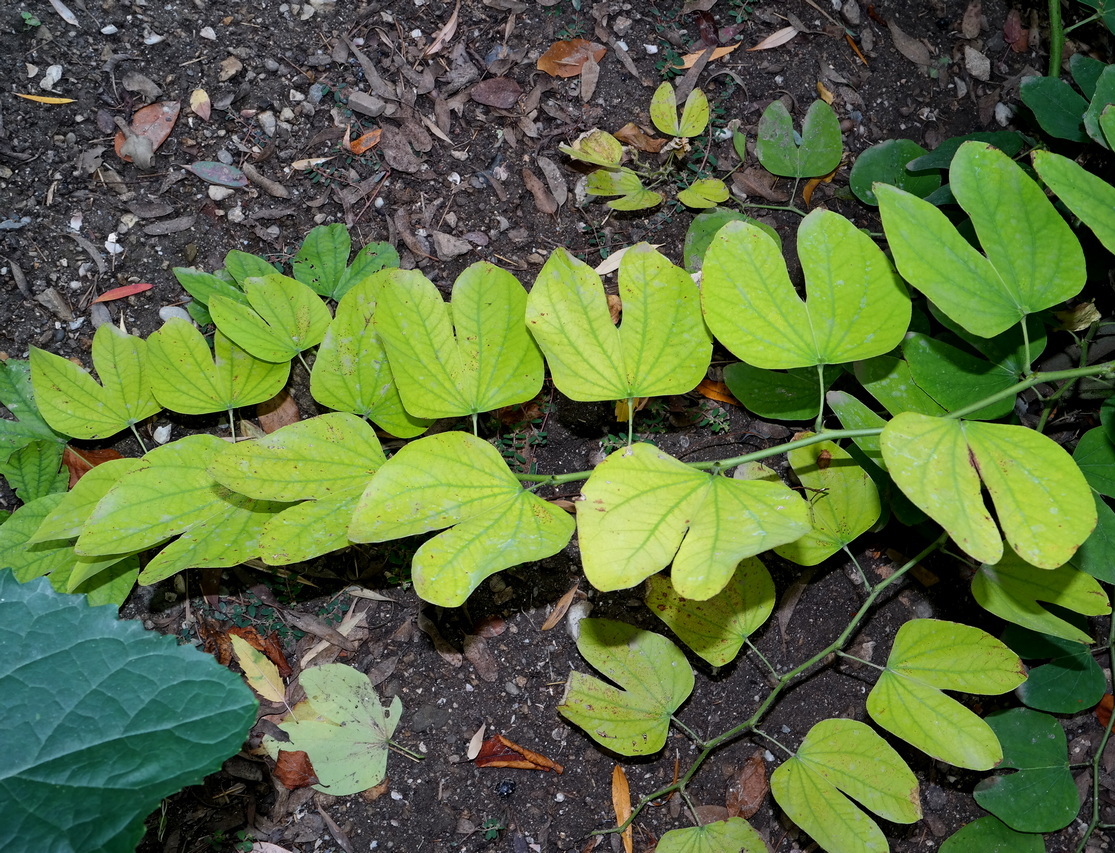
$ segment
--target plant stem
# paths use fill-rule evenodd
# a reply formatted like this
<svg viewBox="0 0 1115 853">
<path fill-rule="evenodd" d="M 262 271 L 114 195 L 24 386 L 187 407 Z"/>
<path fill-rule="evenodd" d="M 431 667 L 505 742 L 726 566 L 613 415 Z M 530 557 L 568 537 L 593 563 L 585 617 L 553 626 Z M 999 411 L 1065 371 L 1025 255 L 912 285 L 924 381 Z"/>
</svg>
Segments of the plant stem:
<svg viewBox="0 0 1115 853">
<path fill-rule="evenodd" d="M 388 741 L 388 747 L 416 762 L 424 760 L 425 756 L 413 752 L 405 748 L 393 741 Z"/>
<path fill-rule="evenodd" d="M 628 431 L 627 444 L 629 447 L 633 444 L 634 430 L 633 426 L 635 414 L 634 398 L 627 398 Z"/>
<path fill-rule="evenodd" d="M 1050 29 L 1050 44 L 1048 76 L 1056 78 L 1060 77 L 1062 55 L 1065 38 L 1065 32 L 1062 20 L 1060 4 L 1061 0 L 1048 0 L 1048 9 Z"/>
<path fill-rule="evenodd" d="M 671 722 L 675 725 L 687 735 L 698 747 L 703 748 L 704 742 L 694 731 L 683 723 L 675 716 L 671 715 Z"/>
<path fill-rule="evenodd" d="M 229 422 L 230 432 L 232 444 L 236 444 L 237 440 L 235 422 L 235 416 L 234 409 L 230 408 L 227 411 Z"/>
<path fill-rule="evenodd" d="M 474 412 L 471 415 L 471 419 L 473 435 L 478 437 L 478 413 Z"/>
<path fill-rule="evenodd" d="M 1115 723 L 1115 709 L 1110 716 L 1100 741 L 1095 751 L 1091 764 L 1092 779 L 1091 786 L 1091 813 L 1089 823 L 1075 853 L 1082 853 L 1095 830 L 1100 827 L 1100 785 L 1101 779 L 1100 764 Z M 1107 649 L 1110 661 L 1115 659 L 1115 617 L 1109 622 L 1109 632 L 1107 640 Z"/>
<path fill-rule="evenodd" d="M 128 425 L 129 426 L 140 447 L 144 454 L 146 454 L 148 449 L 145 444 L 134 423 Z"/>
<path fill-rule="evenodd" d="M 816 366 L 817 371 L 819 395 L 819 403 L 818 412 L 814 426 L 814 432 L 820 433 L 823 429 L 825 398 L 824 367 L 823 363 Z"/>
</svg>

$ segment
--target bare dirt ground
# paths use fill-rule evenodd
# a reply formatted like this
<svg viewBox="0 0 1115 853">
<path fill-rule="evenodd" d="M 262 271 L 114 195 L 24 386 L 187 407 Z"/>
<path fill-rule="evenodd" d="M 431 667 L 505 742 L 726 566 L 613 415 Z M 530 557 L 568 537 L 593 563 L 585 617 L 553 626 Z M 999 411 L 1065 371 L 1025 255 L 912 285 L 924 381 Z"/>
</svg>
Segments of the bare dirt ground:
<svg viewBox="0 0 1115 853">
<path fill-rule="evenodd" d="M 0 17 L 0 351 L 21 359 L 33 345 L 88 363 L 93 328 L 106 319 L 144 336 L 187 299 L 170 270 L 177 265 L 215 271 L 232 248 L 283 262 L 314 224 L 345 222 L 356 246 L 383 239 L 396 245 L 404 261 L 447 289 L 462 268 L 482 258 L 513 271 L 528 287 L 550 250 L 561 244 L 593 264 L 622 246 L 647 239 L 677 261 L 691 213 L 672 205 L 648 213 L 618 214 L 576 195 L 578 172 L 556 147 L 597 126 L 613 131 L 630 121 L 649 129 L 648 104 L 665 64 L 716 39 L 753 46 L 795 17 L 803 32 L 777 49 L 732 54 L 707 66 L 697 81 L 714 102 L 713 134 L 701 143 L 715 173 L 737 166 L 730 139 L 715 132 L 734 119 L 752 141 L 762 109 L 783 97 L 797 123 L 823 83 L 843 124 L 846 163 L 811 199 L 877 232 L 877 217 L 848 192 L 848 170 L 857 153 L 886 138 L 911 138 L 928 148 L 959 133 L 1015 127 L 1020 78 L 1044 70 L 1046 57 L 1040 36 L 1029 51 L 1013 52 L 1002 37 L 1009 6 L 985 0 L 977 38 L 960 36 L 967 0 L 883 0 L 877 4 L 719 0 L 704 17 L 681 13 L 680 2 L 462 1 L 456 33 L 430 57 L 422 57 L 454 10 L 444 1 L 211 3 L 200 0 L 71 3 L 77 24 L 68 23 L 44 0 L 9 0 Z M 191 575 L 137 594 L 124 612 L 196 642 L 201 617 L 281 627 L 293 659 L 311 642 L 282 625 L 252 588 L 263 583 L 283 602 L 334 621 L 352 605 L 367 608 L 365 637 L 344 661 L 371 675 L 383 697 L 400 696 L 406 709 L 395 739 L 426 757 L 418 764 L 392 754 L 385 787 L 345 799 L 281 790 L 262 761 L 241 758 L 152 817 L 142 851 L 234 850 L 238 832 L 294 850 L 505 851 L 618 849 L 618 839 L 588 836 L 614 823 L 610 790 L 614 761 L 555 713 L 570 668 L 587 669 L 565 627 L 540 631 L 546 613 L 579 576 L 573 546 L 565 555 L 492 578 L 457 612 L 426 609 L 405 586 L 405 549 L 333 556 L 306 570 L 317 586 L 244 570 L 230 573 L 219 585 Z M 860 605 L 861 587 L 836 558 L 809 574 L 771 559 L 781 610 L 753 639 L 779 670 L 791 667 L 828 643 Z M 957 828 L 982 813 L 969 796 L 976 778 L 898 746 L 921 780 L 926 819 L 916 825 L 884 827 L 894 851 L 933 850 Z M 518 450 L 543 471 L 588 468 L 613 424 L 607 407 L 575 406 L 547 392 L 536 444 Z M 832 666 L 802 682 L 776 707 L 768 726 L 796 744 L 812 724 L 827 716 L 861 716 L 868 679 L 848 666 Z M 940 582 L 928 589 L 912 579 L 893 591 L 856 641 L 862 656 L 888 648 L 897 626 L 916 614 L 963 620 L 972 604 L 956 564 L 940 564 Z M 696 691 L 679 716 L 706 736 L 747 715 L 767 686 L 761 670 L 741 661 L 718 671 L 700 666 Z M 729 431 L 715 440 L 661 416 L 656 440 L 693 460 L 767 446 L 790 433 L 731 409 Z M 149 102 L 180 101 L 179 119 L 147 170 L 121 160 L 112 149 L 117 124 Z M 477 768 L 465 758 L 468 741 L 481 724 L 564 764 L 564 774 Z M 554 78 L 536 68 L 536 59 L 553 41 L 581 36 L 607 46 L 596 83 Z M 741 741 L 717 753 L 690 792 L 717 816 L 729 779 L 758 747 Z M 654 759 L 624 762 L 636 797 L 668 783 L 694 752 L 679 735 Z M 768 799 L 751 821 L 775 851 L 803 850 L 809 845 Z M 656 628 L 636 589 L 624 594 L 589 594 L 594 613 Z M 647 851 L 667 829 L 689 824 L 676 799 L 640 817 L 634 849 Z M 184 167 L 213 160 L 256 173 L 249 186 L 233 189 L 208 183 Z M 1087 715 L 1065 721 L 1073 761 L 1090 759 L 1099 728 Z M 886 537 L 862 539 L 862 562 L 876 580 L 897 560 Z M 92 305 L 109 288 L 140 281 L 155 287 L 129 299 Z M 888 21 L 921 45 L 930 64 L 916 64 L 894 40 Z M 353 581 L 384 591 L 394 602 L 354 600 L 341 591 Z M 380 127 L 381 143 L 357 157 L 340 146 Z M 179 434 L 217 428 L 217 419 L 163 419 Z M 1081 828 L 1077 824 L 1048 838 L 1049 850 L 1074 849 Z M 792 252 L 795 215 L 766 212 Z M 293 393 L 304 417 L 317 412 L 296 370 Z M 191 92 L 201 89 L 211 102 L 208 121 L 190 108 Z M 963 52 L 966 44 L 990 61 L 978 80 Z M 15 97 L 15 92 L 71 98 L 72 103 L 48 105 Z M 501 101 L 474 87 L 494 78 Z M 127 456 L 140 452 L 127 438 L 114 446 Z M 853 32 L 866 66 L 843 36 Z"/>
</svg>

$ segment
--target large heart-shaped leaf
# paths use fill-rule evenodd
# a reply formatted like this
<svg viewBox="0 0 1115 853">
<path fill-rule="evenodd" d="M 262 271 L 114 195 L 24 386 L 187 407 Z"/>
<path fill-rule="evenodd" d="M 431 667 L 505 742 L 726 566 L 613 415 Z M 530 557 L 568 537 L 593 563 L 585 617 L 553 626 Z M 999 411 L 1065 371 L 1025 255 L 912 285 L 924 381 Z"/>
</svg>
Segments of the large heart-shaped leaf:
<svg viewBox="0 0 1115 853">
<path fill-rule="evenodd" d="M 1106 677 L 1087 645 L 1009 625 L 1001 637 L 1022 659 L 1030 661 L 1047 661 L 1038 665 L 1031 665 L 1027 680 L 1016 691 L 1019 698 L 1027 706 L 1040 711 L 1059 714 L 1077 714 L 1095 706 L 1106 692 Z"/>
<path fill-rule="evenodd" d="M 777 554 L 800 565 L 816 565 L 848 545 L 877 521 L 882 510 L 878 491 L 868 474 L 854 462 L 848 453 L 833 442 L 826 441 L 789 451 L 788 461 L 806 492 L 812 530 L 796 540 L 774 548 Z"/>
<path fill-rule="evenodd" d="M 662 836 L 655 848 L 656 853 L 767 853 L 768 847 L 762 837 L 742 817 L 734 817 L 723 821 L 717 821 L 699 826 L 670 830 Z"/>
<path fill-rule="evenodd" d="M 1026 316 L 1075 296 L 1084 284 L 1086 273 L 1081 245 L 1038 185 L 1005 154 L 981 142 L 967 142 L 956 152 L 950 171 L 951 188 L 958 202 L 970 216 L 985 255 L 973 248 L 939 209 L 913 195 L 880 183 L 876 188 L 884 229 L 898 270 L 907 281 L 931 299 L 949 318 L 973 333 L 989 338 L 1020 322 Z"/>
<path fill-rule="evenodd" d="M 0 475 L 4 475 L 6 461 L 15 451 L 37 440 L 45 440 L 57 445 L 56 455 L 60 463 L 65 438 L 56 433 L 43 418 L 36 405 L 30 377 L 30 367 L 28 362 L 14 359 L 0 362 L 0 402 L 16 420 L 0 419 Z"/>
<path fill-rule="evenodd" d="M 1004 553 L 999 531 L 986 508 L 981 493 L 981 482 L 988 489 L 1007 543 L 1027 562 L 1046 569 L 1063 565 L 1087 538 L 1096 524 L 1096 511 L 1086 479 L 1065 451 L 1048 437 L 1021 426 L 967 422 L 906 412 L 896 416 L 884 427 L 879 443 L 891 477 L 912 502 L 940 524 L 964 551 L 981 562 L 996 564 Z"/>
<path fill-rule="evenodd" d="M 1086 479 L 1089 486 L 1097 492 L 1108 497 L 1115 497 L 1115 445 L 1101 426 L 1087 431 L 1081 436 L 1073 453 L 1073 459 Z"/>
<path fill-rule="evenodd" d="M 833 109 L 823 101 L 814 101 L 810 106 L 803 121 L 800 142 L 795 137 L 791 116 L 781 100 L 774 100 L 765 110 L 759 122 L 755 153 L 763 167 L 775 175 L 798 178 L 827 175 L 840 165 L 842 145 L 839 122 Z"/>
<path fill-rule="evenodd" d="M 707 251 L 703 264 L 702 299 L 706 320 L 715 337 L 738 357 L 759 368 L 782 369 L 855 361 L 888 352 L 901 341 L 911 318 L 910 300 L 882 251 L 848 220 L 830 211 L 816 210 L 806 216 L 799 228 L 797 245 L 806 283 L 807 300 L 800 299 L 790 280 L 780 249 L 763 231 L 748 223 L 732 222 L 720 229 Z"/>
<path fill-rule="evenodd" d="M 938 853 L 971 853 L 976 850 L 982 853 L 1045 853 L 1046 849 L 1041 835 L 1028 833 L 1020 833 L 1010 828 L 994 816 L 985 816 L 967 824 L 943 842 L 940 847 Z"/>
<path fill-rule="evenodd" d="M 1007 552 L 996 565 L 983 564 L 972 580 L 972 594 L 980 606 L 1003 619 L 1042 633 L 1081 643 L 1092 643 L 1090 635 L 1044 608 L 1041 603 L 1050 604 L 1078 613 L 1091 616 L 1107 614 L 1111 610 L 1106 593 L 1093 577 L 1066 564 L 1051 570 L 1038 568 L 1026 562 L 1012 552 Z"/>
<path fill-rule="evenodd" d="M 1074 161 L 1049 151 L 1035 150 L 1032 154 L 1034 168 L 1045 183 L 1064 203 L 1068 208 L 1086 224 L 1109 251 L 1115 253 L 1115 187 L 1085 169 Z"/>
<path fill-rule="evenodd" d="M 267 362 L 280 363 L 288 362 L 301 352 L 320 343 L 331 320 L 329 311 L 316 293 L 306 285 L 292 278 L 276 274 L 249 279 L 243 285 L 249 306 L 220 295 L 215 295 L 209 300 L 208 309 L 218 328 L 239 346 L 255 357 Z"/>
<path fill-rule="evenodd" d="M 434 284 L 417 271 L 390 271 L 383 274 L 389 282 L 380 291 L 373 323 L 385 346 L 406 411 L 418 417 L 433 418 L 472 415 L 528 400 L 538 393 L 543 379 L 543 360 L 523 321 L 527 295 L 513 275 L 488 263 L 476 263 L 467 268 L 454 283 L 451 306 L 446 304 Z"/>
<path fill-rule="evenodd" d="M 904 623 L 896 635 L 886 667 L 868 697 L 866 710 L 879 725 L 933 757 L 960 767 L 984 770 L 994 767 L 1003 756 L 992 728 L 971 711 L 941 691 L 945 689 L 985 695 L 1001 694 L 1013 689 L 1026 680 L 1025 668 L 1019 658 L 1005 645 L 984 631 L 963 624 L 929 619 L 918 619 Z"/>
<path fill-rule="evenodd" d="M 300 705 L 278 725 L 290 737 L 287 743 L 266 736 L 262 744 L 271 757 L 277 759 L 280 751 L 305 751 L 319 780 L 314 789 L 331 795 L 342 796 L 358 793 L 378 785 L 385 777 L 390 738 L 398 724 L 403 705 L 396 695 L 388 709 L 384 709 L 367 674 L 342 664 L 326 664 L 304 670 L 298 680 L 306 692 L 308 708 Z"/>
<path fill-rule="evenodd" d="M 1093 495 L 1097 514 L 1097 526 L 1069 561 L 1068 564 L 1083 571 L 1101 581 L 1115 585 L 1115 513 L 1099 495 Z"/>
<path fill-rule="evenodd" d="M 903 341 L 902 350 L 914 382 L 947 411 L 955 411 L 1005 390 L 1017 383 L 1021 377 L 1005 365 L 993 363 L 923 334 L 912 333 Z M 1012 395 L 964 416 L 976 420 L 993 420 L 1004 417 L 1012 411 L 1016 398 Z"/>
<path fill-rule="evenodd" d="M 43 417 L 53 429 L 76 438 L 87 439 L 105 438 L 142 421 L 162 409 L 151 393 L 146 355 L 147 345 L 142 339 L 126 334 L 110 322 L 97 329 L 93 339 L 92 360 L 102 384 L 97 383 L 90 374 L 69 360 L 33 347 L 30 354 L 32 381 L 36 391 L 36 402 Z"/>
<path fill-rule="evenodd" d="M 704 376 L 711 358 L 711 339 L 702 319 L 698 293 L 691 277 L 645 243 L 627 249 L 619 268 L 619 289 L 624 317 L 618 330 L 612 322 L 600 277 L 589 267 L 562 249 L 555 250 L 543 267 L 528 298 L 526 315 L 529 328 L 545 354 L 556 386 L 569 397 L 578 401 L 616 400 L 684 393 L 693 389 Z"/>
<path fill-rule="evenodd" d="M 708 98 L 700 88 L 692 88 L 683 107 L 679 122 L 675 92 L 670 82 L 663 82 L 655 91 L 650 104 L 650 114 L 655 127 L 661 132 L 670 136 L 689 138 L 700 135 L 707 126 L 710 114 Z"/>
<path fill-rule="evenodd" d="M 647 579 L 645 602 L 650 611 L 661 620 L 693 651 L 714 666 L 723 666 L 735 659 L 748 637 L 760 628 L 770 616 L 776 600 L 774 584 L 768 571 L 758 558 L 752 557 L 740 561 L 733 576 L 723 590 L 711 598 L 703 601 L 687 599 L 679 595 L 670 580 L 662 575 L 653 575 Z"/>
<path fill-rule="evenodd" d="M 976 802 L 1014 829 L 1025 832 L 1052 832 L 1063 828 L 1073 821 L 1080 809 L 1081 799 L 1069 767 L 1066 737 L 1061 722 L 1051 716 L 1026 708 L 1013 708 L 988 715 L 987 720 L 1003 747 L 1003 759 L 997 769 L 1018 771 L 1010 774 L 998 774 L 980 782 L 974 792 Z"/>
<path fill-rule="evenodd" d="M 922 817 L 917 779 L 896 751 L 865 723 L 849 719 L 826 719 L 813 726 L 794 755 L 775 770 L 771 778 L 771 790 L 778 804 L 792 820 L 829 853 L 885 853 L 889 848 L 879 825 L 853 803 L 852 798 L 885 819 L 899 823 L 913 823 Z"/>
<path fill-rule="evenodd" d="M 214 335 L 214 351 L 210 352 L 206 341 L 194 326 L 185 320 L 175 318 L 168 321 L 147 339 L 149 367 L 148 376 L 155 398 L 167 409 L 184 414 L 206 414 L 225 411 L 262 402 L 271 398 L 283 387 L 289 374 L 289 363 L 272 363 L 255 358 L 218 331 Z"/>
<path fill-rule="evenodd" d="M 783 372 L 761 369 L 743 362 L 727 365 L 724 371 L 724 380 L 732 394 L 750 411 L 762 418 L 785 420 L 806 420 L 816 418 L 821 406 L 819 381 L 816 368 L 798 368 Z M 842 367 L 826 365 L 823 372 L 823 391 L 827 390 L 843 372 Z"/>
<path fill-rule="evenodd" d="M 578 508 L 578 529 L 585 575 L 597 589 L 610 590 L 632 587 L 673 562 L 672 583 L 680 596 L 701 600 L 710 598 L 726 586 L 740 560 L 798 538 L 809 530 L 805 502 L 781 482 L 737 480 L 693 469 L 650 444 L 637 444 L 615 452 L 596 468 L 582 489 L 585 500 Z"/>
<path fill-rule="evenodd" d="M 239 749 L 256 716 L 256 702 L 240 679 L 194 648 L 142 628 L 137 621 L 115 619 L 115 608 L 90 608 L 82 597 L 56 594 L 43 579 L 19 584 L 8 571 L 0 571 L 0 643 L 7 652 L 0 664 L 0 695 L 4 696 L 6 736 L 0 778 L 0 847 L 6 850 L 69 850 L 132 853 L 144 832 L 144 820 L 165 798 L 187 785 L 198 784 Z"/>
<path fill-rule="evenodd" d="M 694 685 L 693 671 L 678 647 L 664 637 L 618 621 L 590 618 L 581 620 L 577 647 L 585 660 L 619 687 L 576 671 L 571 671 L 564 700 L 557 711 L 583 729 L 600 744 L 623 755 L 650 755 L 661 749 L 667 737 L 671 716 L 691 693 Z"/>
<path fill-rule="evenodd" d="M 908 362 L 890 355 L 882 355 L 856 363 L 854 370 L 856 377 L 867 391 L 892 415 L 908 412 L 915 412 L 926 415 L 943 415 L 947 411 L 915 382 Z"/>
<path fill-rule="evenodd" d="M 386 351 L 372 322 L 379 294 L 389 283 L 389 274 L 371 274 L 349 287 L 337 306 L 336 313 L 317 351 L 311 374 L 310 390 L 316 400 L 326 406 L 370 419 L 382 429 L 400 438 L 409 438 L 419 435 L 428 428 L 430 421 L 412 416 L 404 407 L 390 368 Z"/>
<path fill-rule="evenodd" d="M 319 225 L 310 230 L 292 262 L 292 273 L 294 278 L 306 285 L 318 295 L 338 299 L 338 287 L 345 272 L 351 248 L 351 239 L 344 224 L 334 223 L 328 225 Z"/>
<path fill-rule="evenodd" d="M 424 543 L 413 558 L 412 575 L 416 592 L 427 601 L 444 606 L 459 606 L 486 577 L 506 568 L 553 555 L 567 544 L 576 526 L 568 514 L 522 488 L 507 467 L 498 451 L 487 442 L 465 433 L 449 432 L 419 439 L 407 445 L 380 468 L 358 502 L 348 534 L 355 542 L 380 542 L 452 527 Z"/>
</svg>

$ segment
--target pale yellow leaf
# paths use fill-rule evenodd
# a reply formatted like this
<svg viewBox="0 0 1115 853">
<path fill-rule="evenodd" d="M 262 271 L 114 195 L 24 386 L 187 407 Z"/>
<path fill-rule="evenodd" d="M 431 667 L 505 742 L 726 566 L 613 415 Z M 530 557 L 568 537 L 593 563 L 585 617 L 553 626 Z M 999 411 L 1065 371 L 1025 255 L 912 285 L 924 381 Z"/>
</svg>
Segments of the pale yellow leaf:
<svg viewBox="0 0 1115 853">
<path fill-rule="evenodd" d="M 263 653 L 253 648 L 247 641 L 233 634 L 230 638 L 237 661 L 242 669 L 249 684 L 261 697 L 273 702 L 284 702 L 285 687 L 277 668 Z"/>
<path fill-rule="evenodd" d="M 755 51 L 769 49 L 777 47 L 787 43 L 798 34 L 798 30 L 791 26 L 787 26 L 773 33 L 752 47 L 748 48 L 748 51 Z"/>
<path fill-rule="evenodd" d="M 34 95 L 18 93 L 14 93 L 19 97 L 39 103 L 55 105 L 73 103 L 75 99 L 61 97 Z"/>
</svg>

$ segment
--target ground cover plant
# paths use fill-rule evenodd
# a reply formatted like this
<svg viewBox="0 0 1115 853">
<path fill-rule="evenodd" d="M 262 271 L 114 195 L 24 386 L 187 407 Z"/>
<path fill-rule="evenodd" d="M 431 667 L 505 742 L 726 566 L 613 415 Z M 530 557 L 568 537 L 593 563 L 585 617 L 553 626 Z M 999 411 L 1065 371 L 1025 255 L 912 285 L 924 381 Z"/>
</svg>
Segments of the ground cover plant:
<svg viewBox="0 0 1115 853">
<path fill-rule="evenodd" d="M 298 563 L 358 543 L 378 543 L 434 532 L 414 553 L 410 575 L 419 596 L 436 606 L 459 607 L 492 574 L 553 556 L 576 534 L 585 577 L 602 592 L 647 584 L 647 606 L 693 652 L 716 667 L 730 664 L 774 610 L 773 583 L 758 555 L 768 551 L 804 567 L 844 550 L 888 511 L 926 542 L 919 552 L 876 584 L 859 568 L 864 602 L 836 639 L 786 672 L 771 668 L 771 688 L 753 712 L 718 734 L 700 733 L 675 717 L 695 685 L 684 651 L 662 634 L 610 619 L 580 620 L 577 649 L 612 684 L 574 670 L 558 711 L 612 753 L 634 757 L 660 752 L 673 724 L 693 740 L 699 754 L 675 781 L 616 813 L 624 838 L 649 803 L 675 793 L 696 816 L 688 785 L 711 753 L 744 736 L 786 754 L 770 777 L 770 791 L 784 813 L 826 851 L 884 850 L 889 845 L 870 812 L 895 824 L 922 817 L 918 782 L 902 755 L 866 721 L 839 717 L 819 721 L 793 749 L 763 726 L 768 711 L 798 679 L 833 653 L 855 660 L 848 642 L 888 588 L 946 543 L 974 566 L 973 595 L 982 608 L 1026 630 L 1011 647 L 980 627 L 920 618 L 901 625 L 867 696 L 864 711 L 873 724 L 940 762 L 973 771 L 1015 770 L 983 779 L 975 800 L 995 816 L 958 834 L 1029 843 L 1072 822 L 1080 807 L 1061 731 L 1038 688 L 984 719 L 942 690 L 1000 696 L 1027 682 L 1021 652 L 1050 661 L 1054 681 L 1089 655 L 1079 617 L 1109 614 L 1111 511 L 1102 500 L 1111 480 L 1110 441 L 1102 425 L 1084 437 L 1073 456 L 1014 415 L 1018 394 L 1052 384 L 1043 413 L 1075 379 L 1115 377 L 1110 363 L 1036 373 L 1031 366 L 1047 343 L 1042 313 L 1078 296 L 1086 277 L 1079 241 L 1030 175 L 987 142 L 968 141 L 952 157 L 948 185 L 972 222 L 979 247 L 968 242 L 935 206 L 895 186 L 874 184 L 892 263 L 874 241 L 838 214 L 817 210 L 802 219 L 796 239 L 806 298 L 795 292 L 776 240 L 746 220 L 724 224 L 704 250 L 700 283 L 648 245 L 633 246 L 619 263 L 617 327 L 598 274 L 564 250 L 554 250 L 528 294 L 510 272 L 476 263 L 458 277 L 448 304 L 424 275 L 396 268 L 385 246 L 366 246 L 349 265 L 349 235 L 337 224 L 310 232 L 287 277 L 257 259 L 230 254 L 223 276 L 177 270 L 197 302 L 194 313 L 215 323 L 213 351 L 193 324 L 174 318 L 144 342 L 107 324 L 98 331 L 92 352 L 98 380 L 65 359 L 35 349 L 28 373 L 6 364 L 8 406 L 22 418 L 6 427 L 9 471 L 27 501 L 0 529 L 0 558 L 22 582 L 46 575 L 57 588 L 120 604 L 136 582 L 153 583 L 190 567 Z M 257 693 L 285 706 L 284 739 L 264 739 L 268 755 L 304 753 L 320 791 L 354 794 L 380 783 L 401 707 L 397 697 L 386 714 L 365 676 L 336 663 L 303 671 L 307 702 L 292 706 L 274 663 L 242 646 L 236 654 Z M 705 377 L 715 340 L 741 360 L 725 377 L 744 403 L 812 425 L 789 442 L 760 451 L 690 465 L 635 437 L 636 414 L 644 398 L 683 393 Z M 480 433 L 480 416 L 537 397 L 547 368 L 554 386 L 573 401 L 614 401 L 628 440 L 589 472 L 518 474 Z M 226 413 L 235 439 L 235 409 L 271 398 L 284 386 L 294 359 L 309 368 L 311 393 L 335 411 L 282 427 L 264 438 L 228 443 L 202 433 L 95 467 L 66 492 L 54 473 L 64 437 L 103 438 L 131 428 L 163 407 L 186 414 Z M 766 842 L 739 816 L 663 834 L 658 850 L 763 850 Z M 1115 232 L 1109 209 L 1066 201 L 1105 242 Z M 1069 188 L 1085 180 L 1070 162 L 1049 153 L 1038 161 Z M 1093 706 L 1104 690 L 1092 677 L 1054 699 Z M 582 480 L 574 516 L 544 490 Z M 875 407 L 848 390 L 828 390 L 847 364 Z M 789 484 L 760 462 L 783 452 L 792 470 Z M 370 423 L 406 441 L 389 456 Z M 437 419 L 460 419 L 467 429 L 424 434 Z M 1037 756 L 1025 744 L 1048 736 L 1052 744 Z M 931 316 L 952 335 L 932 334 Z"/>
</svg>

